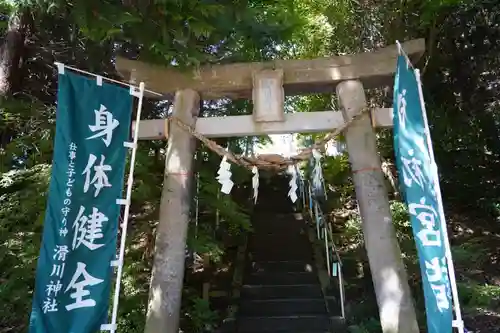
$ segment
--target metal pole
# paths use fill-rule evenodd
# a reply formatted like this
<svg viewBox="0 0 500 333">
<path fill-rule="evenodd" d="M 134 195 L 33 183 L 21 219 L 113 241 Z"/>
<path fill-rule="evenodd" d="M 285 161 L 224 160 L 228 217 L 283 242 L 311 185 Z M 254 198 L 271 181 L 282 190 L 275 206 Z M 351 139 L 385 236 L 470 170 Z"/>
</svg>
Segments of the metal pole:
<svg viewBox="0 0 500 333">
<path fill-rule="evenodd" d="M 341 307 L 341 314 L 344 319 L 345 317 L 345 300 L 344 287 L 342 271 L 342 265 L 339 261 L 337 264 L 338 266 L 339 286 L 340 291 Z"/>
<path fill-rule="evenodd" d="M 198 235 L 198 231 L 199 213 L 199 195 L 200 179 L 199 181 L 200 176 L 198 172 L 196 175 L 196 187 L 195 206 L 195 237 L 196 239 Z"/>
<path fill-rule="evenodd" d="M 127 230 L 128 224 L 133 181 L 133 176 L 135 165 L 138 138 L 139 126 L 142 111 L 143 99 L 145 89 L 145 85 L 142 81 L 139 86 L 138 105 L 136 115 L 136 119 L 131 156 L 130 167 L 127 184 L 126 195 L 126 203 L 124 213 L 124 219 L 122 225 L 120 247 L 119 253 L 117 275 L 113 300 L 111 327 L 110 332 L 113 333 L 116 331 L 116 326 L 118 310 L 119 297 L 121 286 L 121 280 L 123 271 L 123 267 L 125 248 Z"/>
<path fill-rule="evenodd" d="M 313 206 L 313 202 L 311 190 L 310 183 L 308 183 L 308 195 L 309 203 L 308 201 L 309 207 L 309 213 L 312 221 L 314 219 Z"/>
<path fill-rule="evenodd" d="M 327 266 L 328 276 L 331 277 L 330 260 L 329 251 L 328 240 L 327 229 L 325 228 L 322 229 L 324 230 L 325 244 L 326 260 Z"/>
<path fill-rule="evenodd" d="M 303 207 L 302 205 L 302 210 L 304 210 L 306 206 L 306 190 L 305 186 L 306 186 L 304 179 L 301 178 L 301 183 L 302 201 Z"/>
<path fill-rule="evenodd" d="M 319 239 L 321 239 L 321 236 L 319 224 L 319 220 L 318 205 L 316 201 L 313 202 L 314 206 L 314 209 L 316 225 L 317 237 Z"/>
<path fill-rule="evenodd" d="M 220 216 L 219 209 L 216 209 L 216 230 L 218 230 L 220 221 Z M 220 190 L 217 194 L 217 199 L 219 202 L 220 198 Z"/>
</svg>

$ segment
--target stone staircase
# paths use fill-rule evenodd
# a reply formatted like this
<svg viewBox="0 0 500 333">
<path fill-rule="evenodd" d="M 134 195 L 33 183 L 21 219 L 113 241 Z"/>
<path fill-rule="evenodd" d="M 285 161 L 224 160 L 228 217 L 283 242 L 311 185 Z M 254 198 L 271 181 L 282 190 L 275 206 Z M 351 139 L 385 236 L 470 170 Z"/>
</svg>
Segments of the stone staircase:
<svg viewBox="0 0 500 333">
<path fill-rule="evenodd" d="M 254 225 L 255 233 L 249 237 L 247 249 L 247 266 L 244 274 L 236 322 L 236 332 L 252 333 L 257 332 L 286 332 L 303 333 L 329 332 L 331 326 L 328 312 L 313 257 L 312 246 L 308 238 L 304 221 L 294 219 L 293 214 L 285 214 L 280 216 L 264 214 L 255 218 Z"/>
<path fill-rule="evenodd" d="M 222 331 L 234 333 L 278 332 L 283 333 L 319 333 L 332 332 L 335 314 L 330 313 L 328 303 L 323 292 L 314 255 L 313 247 L 308 236 L 308 226 L 304 220 L 298 220 L 294 217 L 293 206 L 285 193 L 271 189 L 260 194 L 253 218 L 254 233 L 249 236 L 241 289 L 235 319 Z M 280 191 L 288 186 L 280 186 Z"/>
</svg>

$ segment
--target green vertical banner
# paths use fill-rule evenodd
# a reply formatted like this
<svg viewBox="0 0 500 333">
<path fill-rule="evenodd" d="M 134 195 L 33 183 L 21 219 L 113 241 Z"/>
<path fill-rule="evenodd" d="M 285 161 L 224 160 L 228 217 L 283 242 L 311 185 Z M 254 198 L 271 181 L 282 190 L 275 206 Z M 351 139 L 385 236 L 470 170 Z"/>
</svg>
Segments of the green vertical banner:
<svg viewBox="0 0 500 333">
<path fill-rule="evenodd" d="M 453 315 L 451 294 L 445 247 L 446 240 L 441 225 L 440 206 L 441 202 L 437 195 L 436 186 L 439 186 L 436 178 L 437 172 L 433 172 L 434 162 L 431 158 L 430 149 L 427 138 L 428 125 L 424 116 L 421 98 L 419 91 L 420 87 L 414 70 L 408 65 L 408 61 L 404 55 L 398 57 L 394 91 L 394 145 L 396 156 L 396 163 L 400 179 L 401 188 L 408 206 L 413 233 L 415 239 L 420 265 L 425 302 L 427 321 L 427 333 L 451 333 Z"/>
<path fill-rule="evenodd" d="M 29 333 L 92 333 L 100 331 L 100 325 L 106 323 L 113 272 L 111 264 L 116 259 L 118 223 L 122 201 L 122 190 L 127 149 L 124 144 L 129 138 L 133 97 L 128 89 L 66 71 L 59 74 L 55 141 L 52 174 L 44 223 L 43 239 L 38 262 Z"/>
</svg>

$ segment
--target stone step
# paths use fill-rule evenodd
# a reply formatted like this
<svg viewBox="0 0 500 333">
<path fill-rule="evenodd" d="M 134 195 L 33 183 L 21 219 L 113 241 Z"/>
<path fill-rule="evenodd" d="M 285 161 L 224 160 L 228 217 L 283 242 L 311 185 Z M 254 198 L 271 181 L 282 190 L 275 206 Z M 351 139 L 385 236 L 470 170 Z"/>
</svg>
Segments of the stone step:
<svg viewBox="0 0 500 333">
<path fill-rule="evenodd" d="M 278 220 L 274 221 L 256 221 L 252 222 L 255 231 L 281 231 L 285 232 L 290 231 L 295 231 L 298 229 L 302 228 L 307 225 L 304 220 Z"/>
<path fill-rule="evenodd" d="M 349 331 L 345 319 L 339 316 L 330 316 L 330 325 L 331 325 L 329 330 L 323 330 L 299 329 L 295 328 L 290 330 L 288 329 L 280 329 L 269 331 L 269 333 L 273 332 L 274 333 L 348 333 Z M 230 319 L 225 319 L 222 324 L 220 328 L 215 333 L 231 333 L 240 332 L 242 331 L 237 329 L 237 319 L 232 318 Z M 247 331 L 244 333 L 258 333 L 262 331 L 260 329 L 253 331 Z M 251 318 L 250 316 L 246 318 Z"/>
<path fill-rule="evenodd" d="M 275 273 L 264 272 L 258 273 L 248 274 L 243 277 L 243 283 L 250 285 L 281 285 L 314 284 L 319 282 L 316 272 L 273 272 Z"/>
<path fill-rule="evenodd" d="M 258 223 L 266 224 L 279 223 L 283 223 L 288 222 L 293 223 L 301 221 L 299 215 L 294 215 L 298 213 L 287 209 L 285 213 L 281 213 L 277 212 L 269 213 L 270 212 L 262 213 L 258 212 L 254 214 L 252 220 Z"/>
<path fill-rule="evenodd" d="M 295 213 L 291 212 L 290 213 L 274 215 L 263 215 L 252 219 L 253 223 L 260 225 L 266 225 L 264 226 L 283 224 L 298 224 L 303 223 L 304 219 L 303 216 L 295 215 Z"/>
<path fill-rule="evenodd" d="M 269 245 L 267 246 L 263 244 L 258 246 L 248 248 L 248 252 L 254 255 L 264 255 L 285 257 L 289 256 L 291 260 L 292 257 L 303 257 L 305 256 L 309 258 L 312 257 L 313 253 L 311 246 L 307 245 L 295 245 L 291 244 L 286 246 L 281 246 L 280 247 L 278 243 L 274 248 Z"/>
<path fill-rule="evenodd" d="M 324 315 L 313 315 L 309 316 L 286 316 L 264 317 L 241 317 L 237 319 L 237 332 L 243 333 L 258 332 L 296 332 L 305 331 L 309 332 L 316 331 L 329 331 L 331 326 L 329 318 Z"/>
<path fill-rule="evenodd" d="M 241 289 L 241 299 L 250 300 L 281 299 L 311 299 L 324 297 L 319 284 L 286 285 L 274 285 L 270 286 L 256 285 L 252 285 L 244 284 Z"/>
<path fill-rule="evenodd" d="M 273 233 L 262 232 L 253 234 L 249 237 L 248 245 L 263 244 L 276 244 L 277 241 L 281 243 L 304 243 L 311 244 L 305 233 L 302 234 L 298 231 L 292 234 L 290 233 L 279 232 Z"/>
<path fill-rule="evenodd" d="M 265 239 L 257 240 L 248 243 L 247 250 L 258 251 L 264 250 L 275 251 L 295 251 L 293 252 L 307 251 L 312 252 L 312 246 L 310 242 L 302 238 L 283 238 L 275 237 L 272 239 Z"/>
<path fill-rule="evenodd" d="M 313 257 L 312 251 L 308 252 L 304 251 L 295 252 L 289 251 L 259 251 L 253 252 L 253 251 L 248 253 L 249 260 L 256 261 L 312 261 Z"/>
<path fill-rule="evenodd" d="M 307 329 L 305 330 L 301 330 L 299 331 L 294 329 L 294 330 L 291 331 L 287 330 L 278 330 L 267 332 L 270 333 L 330 333 L 330 331 L 321 330 L 319 331 L 312 331 Z M 244 332 L 247 333 L 259 333 L 262 331 L 258 330 L 260 331 Z M 226 331 L 223 333 L 234 333 L 234 331 L 232 332 Z M 337 331 L 334 333 L 338 333 Z"/>
<path fill-rule="evenodd" d="M 320 299 L 281 299 L 241 301 L 239 307 L 239 314 L 242 316 L 279 316 L 302 315 L 316 315 L 314 314 L 326 315 L 327 311 L 324 300 L 319 298 Z"/>
<path fill-rule="evenodd" d="M 255 261 L 247 263 L 246 272 L 256 273 L 259 272 L 316 272 L 313 260 L 307 261 Z"/>
<path fill-rule="evenodd" d="M 267 332 L 269 333 L 330 333 L 331 331 L 322 330 L 316 331 L 312 331 L 308 329 L 304 330 L 298 330 L 295 329 L 291 330 L 277 330 Z M 258 330 L 260 331 L 244 332 L 247 333 L 259 333 L 262 331 Z M 224 333 L 233 333 L 236 331 L 224 331 Z M 343 331 L 335 331 L 335 333 L 343 333 Z M 344 333 L 348 333 L 347 331 Z"/>
<path fill-rule="evenodd" d="M 277 231 L 271 230 L 258 230 L 254 231 L 254 233 L 250 235 L 249 240 L 249 244 L 258 243 L 272 243 L 278 240 L 282 242 L 286 241 L 291 242 L 304 241 L 310 243 L 307 237 L 306 230 L 302 231 L 299 229 L 290 231 L 276 230 Z"/>
<path fill-rule="evenodd" d="M 290 239 L 291 240 L 304 237 L 302 238 L 306 239 L 306 230 L 295 226 L 291 226 L 289 230 L 286 230 L 286 228 L 278 228 L 274 229 L 266 228 L 259 229 L 254 227 L 254 230 L 250 237 L 251 240 L 256 239 L 263 241 L 267 240 L 271 241 L 273 237 L 274 238 Z"/>
<path fill-rule="evenodd" d="M 252 225 L 253 229 L 252 237 L 257 237 L 255 236 L 262 237 L 286 237 L 301 236 L 305 236 L 305 232 L 304 225 L 288 225 L 269 227 L 264 227 L 260 226 Z"/>
</svg>

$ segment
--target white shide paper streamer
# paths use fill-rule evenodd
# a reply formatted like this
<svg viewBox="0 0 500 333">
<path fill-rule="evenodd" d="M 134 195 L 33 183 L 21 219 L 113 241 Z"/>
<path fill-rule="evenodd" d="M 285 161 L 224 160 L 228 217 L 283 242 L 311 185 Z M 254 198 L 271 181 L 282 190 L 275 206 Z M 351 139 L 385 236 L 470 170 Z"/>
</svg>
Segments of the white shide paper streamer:
<svg viewBox="0 0 500 333">
<path fill-rule="evenodd" d="M 231 165 L 227 162 L 227 158 L 228 157 L 224 156 L 220 164 L 220 165 L 217 178 L 218 182 L 222 185 L 221 190 L 221 192 L 225 194 L 229 194 L 231 191 L 234 184 L 232 180 L 231 181 L 231 176 L 232 174 L 230 170 Z"/>
<path fill-rule="evenodd" d="M 252 181 L 253 192 L 254 204 L 256 204 L 258 196 L 259 178 L 259 172 L 257 167 L 255 166 L 253 166 L 252 171 L 253 174 Z"/>
</svg>

